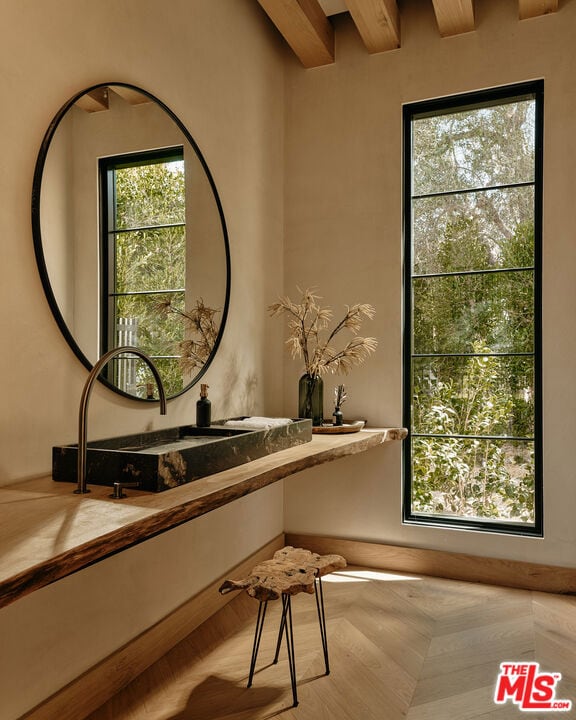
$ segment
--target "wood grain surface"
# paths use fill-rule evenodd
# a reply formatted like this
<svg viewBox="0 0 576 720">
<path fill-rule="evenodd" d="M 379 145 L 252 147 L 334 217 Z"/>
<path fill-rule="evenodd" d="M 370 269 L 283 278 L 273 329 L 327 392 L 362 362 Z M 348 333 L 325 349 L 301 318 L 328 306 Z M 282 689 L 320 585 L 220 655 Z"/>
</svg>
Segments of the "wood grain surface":
<svg viewBox="0 0 576 720">
<path fill-rule="evenodd" d="M 73 493 L 74 485 L 53 482 L 50 476 L 26 481 L 0 488 L 0 608 L 29 593 L 93 563 L 225 505 L 282 479 L 311 467 L 363 452 L 397 438 L 401 428 L 366 429 L 352 435 L 332 436 L 314 436 L 311 442 L 272 454 L 235 468 L 221 472 L 163 493 L 146 493 L 136 490 L 128 491 L 129 497 L 123 500 L 109 499 L 110 488 L 91 485 L 91 494 L 79 496 Z"/>
</svg>

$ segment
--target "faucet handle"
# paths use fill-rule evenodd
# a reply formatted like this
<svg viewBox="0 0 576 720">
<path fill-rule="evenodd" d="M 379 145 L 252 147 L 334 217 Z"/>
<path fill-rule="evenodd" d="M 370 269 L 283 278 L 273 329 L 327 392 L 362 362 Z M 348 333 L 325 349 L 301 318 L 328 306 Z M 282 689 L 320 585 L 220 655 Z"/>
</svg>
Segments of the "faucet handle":
<svg viewBox="0 0 576 720">
<path fill-rule="evenodd" d="M 110 498 L 117 499 L 122 499 L 128 497 L 126 493 L 122 492 L 124 488 L 136 488 L 140 487 L 140 482 L 124 482 L 116 481 L 113 485 L 113 493 L 109 495 Z"/>
</svg>

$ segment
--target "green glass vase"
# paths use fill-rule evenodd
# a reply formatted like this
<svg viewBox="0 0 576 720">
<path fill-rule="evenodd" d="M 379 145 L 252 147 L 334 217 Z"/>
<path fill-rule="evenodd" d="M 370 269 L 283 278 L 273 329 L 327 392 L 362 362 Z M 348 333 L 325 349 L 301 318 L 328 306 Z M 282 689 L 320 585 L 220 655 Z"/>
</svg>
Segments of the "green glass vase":
<svg viewBox="0 0 576 720">
<path fill-rule="evenodd" d="M 323 380 L 319 375 L 313 376 L 305 373 L 299 380 L 299 391 L 298 414 L 299 418 L 311 418 L 313 426 L 320 426 L 323 422 Z"/>
</svg>

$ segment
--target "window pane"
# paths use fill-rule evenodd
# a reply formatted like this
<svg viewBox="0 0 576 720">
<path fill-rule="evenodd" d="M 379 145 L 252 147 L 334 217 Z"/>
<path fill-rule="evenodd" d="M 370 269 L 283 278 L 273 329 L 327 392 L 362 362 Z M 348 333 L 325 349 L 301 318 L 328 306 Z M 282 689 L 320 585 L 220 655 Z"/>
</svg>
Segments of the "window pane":
<svg viewBox="0 0 576 720">
<path fill-rule="evenodd" d="M 417 195 L 534 181 L 535 104 L 532 99 L 494 106 L 454 112 L 431 117 L 416 118 L 413 122 L 413 194 Z"/>
<path fill-rule="evenodd" d="M 533 352 L 534 303 L 533 270 L 523 271 L 437 277 L 413 278 L 413 352 L 419 354 L 428 354 L 496 352 Z"/>
<path fill-rule="evenodd" d="M 411 440 L 413 468 L 412 485 L 413 510 L 415 514 L 431 514 L 438 517 L 454 517 L 466 519 L 512 522 L 534 524 L 534 443 L 530 441 L 517 442 L 488 440 L 429 438 L 415 437 Z"/>
<path fill-rule="evenodd" d="M 123 229 L 185 222 L 185 181 L 184 164 L 182 159 L 170 162 L 147 164 L 115 170 L 116 182 L 116 228 Z"/>
<path fill-rule="evenodd" d="M 413 358 L 413 419 L 412 424 L 413 432 L 419 434 L 498 435 L 530 438 L 534 436 L 534 357 L 455 357 Z"/>
<path fill-rule="evenodd" d="M 176 227 L 119 233 L 116 237 L 116 293 L 178 289 L 185 287 L 185 227 Z"/>
<path fill-rule="evenodd" d="M 410 261 L 406 266 L 407 307 L 406 370 L 406 419 L 411 439 L 406 444 L 406 519 L 462 526 L 462 521 L 512 532 L 541 532 L 541 479 L 534 456 L 539 452 L 540 429 L 537 414 L 540 405 L 538 315 L 540 218 L 538 212 L 542 181 L 536 168 L 541 168 L 541 118 L 542 82 L 512 88 L 507 98 L 502 89 L 445 100 L 413 104 L 405 109 L 410 189 L 405 216 Z"/>
<path fill-rule="evenodd" d="M 154 358 L 154 363 L 162 378 L 163 383 L 166 395 L 168 396 L 180 393 L 184 386 L 184 380 L 179 358 Z M 158 397 L 157 391 L 154 396 Z"/>
<path fill-rule="evenodd" d="M 534 187 L 514 188 L 414 199 L 413 204 L 413 273 L 422 274 L 514 267 L 532 266 L 534 255 Z"/>
<path fill-rule="evenodd" d="M 114 384 L 123 391 L 137 397 L 147 398 L 147 384 L 152 382 L 155 399 L 159 397 L 155 380 L 147 363 L 137 356 L 127 354 L 112 358 L 107 369 Z M 163 384 L 166 395 L 175 394 L 181 391 L 183 387 L 183 381 L 178 359 L 154 359 L 154 363 L 163 380 Z"/>
<path fill-rule="evenodd" d="M 173 313 L 167 315 L 160 312 L 158 304 L 168 297 L 163 294 L 150 294 L 116 297 L 116 317 L 117 345 L 124 345 L 128 344 L 136 346 L 152 357 L 179 355 L 179 344 L 184 338 L 184 327 L 179 316 Z M 174 307 L 182 307 L 184 302 L 183 293 L 174 293 L 169 295 Z M 120 333 L 124 332 L 127 327 L 132 336 L 121 338 Z"/>
</svg>

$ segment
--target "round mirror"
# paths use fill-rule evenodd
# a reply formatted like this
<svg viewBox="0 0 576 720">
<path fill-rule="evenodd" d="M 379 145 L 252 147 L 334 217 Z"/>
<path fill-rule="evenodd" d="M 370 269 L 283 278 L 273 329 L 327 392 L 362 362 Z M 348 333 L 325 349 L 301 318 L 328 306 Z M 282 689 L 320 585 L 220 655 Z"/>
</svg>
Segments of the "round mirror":
<svg viewBox="0 0 576 720">
<path fill-rule="evenodd" d="M 35 169 L 32 202 L 32 222 L 36 257 L 46 296 L 62 332 L 78 357 L 89 370 L 105 352 L 120 346 L 135 346 L 147 354 L 158 368 L 168 397 L 179 395 L 200 379 L 213 359 L 223 332 L 229 304 L 230 262 L 228 239 L 222 208 L 212 176 L 194 140 L 176 116 L 163 103 L 148 92 L 126 83 L 98 84 L 74 96 L 57 113 L 44 137 Z M 102 381 L 120 394 L 141 399 L 152 399 L 150 369 L 137 356 L 121 355 L 105 369 Z"/>
</svg>

